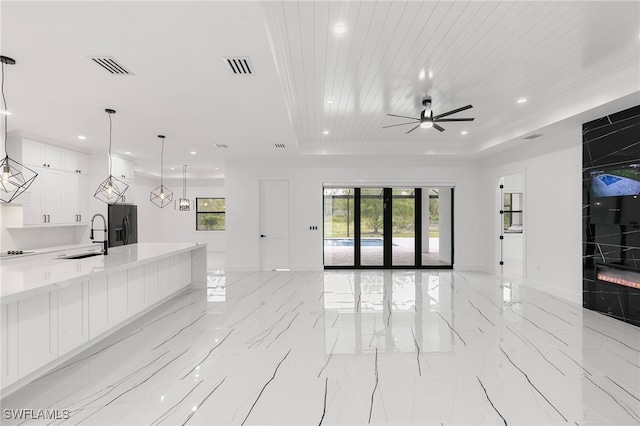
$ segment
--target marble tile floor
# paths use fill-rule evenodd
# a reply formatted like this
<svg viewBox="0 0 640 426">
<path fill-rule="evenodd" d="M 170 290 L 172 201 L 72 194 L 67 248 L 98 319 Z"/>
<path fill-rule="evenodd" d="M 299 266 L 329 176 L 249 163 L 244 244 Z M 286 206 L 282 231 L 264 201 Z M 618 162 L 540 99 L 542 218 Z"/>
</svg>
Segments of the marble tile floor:
<svg viewBox="0 0 640 426">
<path fill-rule="evenodd" d="M 48 374 L 2 400 L 3 424 L 98 425 L 359 425 L 363 424 L 420 425 L 640 425 L 640 329 L 544 293 L 482 273 L 426 270 L 223 273 L 222 269 L 211 269 L 207 288 L 190 289 Z M 6 410 L 43 409 L 68 419 L 26 421 L 6 418 Z"/>
</svg>

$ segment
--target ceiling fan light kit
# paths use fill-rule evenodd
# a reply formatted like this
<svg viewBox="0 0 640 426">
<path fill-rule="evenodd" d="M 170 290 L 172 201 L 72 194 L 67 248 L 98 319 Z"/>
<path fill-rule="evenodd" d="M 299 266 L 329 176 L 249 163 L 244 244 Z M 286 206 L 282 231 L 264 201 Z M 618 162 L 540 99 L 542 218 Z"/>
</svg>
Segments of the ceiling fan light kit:
<svg viewBox="0 0 640 426">
<path fill-rule="evenodd" d="M 431 97 L 426 97 L 422 102 L 422 104 L 425 109 L 421 111 L 420 118 L 411 117 L 392 114 L 387 114 L 388 116 L 408 119 L 413 120 L 412 122 L 396 124 L 387 126 L 383 126 L 383 128 L 388 128 L 412 124 L 415 126 L 405 133 L 409 133 L 419 128 L 434 128 L 441 132 L 446 130 L 438 124 L 440 122 L 456 122 L 473 121 L 475 118 L 443 118 L 456 113 L 472 108 L 472 105 L 468 105 L 440 114 L 434 116 L 431 108 L 432 102 Z"/>
</svg>

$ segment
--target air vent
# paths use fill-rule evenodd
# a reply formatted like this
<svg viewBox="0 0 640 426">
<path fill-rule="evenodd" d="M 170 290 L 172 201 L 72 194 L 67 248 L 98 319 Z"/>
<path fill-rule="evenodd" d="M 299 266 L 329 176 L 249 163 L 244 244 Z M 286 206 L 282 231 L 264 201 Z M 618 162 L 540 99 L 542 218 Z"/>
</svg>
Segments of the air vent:
<svg viewBox="0 0 640 426">
<path fill-rule="evenodd" d="M 135 75 L 125 67 L 116 61 L 113 57 L 107 56 L 94 56 L 89 58 L 111 74 L 122 75 Z"/>
<path fill-rule="evenodd" d="M 274 144 L 276 148 L 285 148 L 285 144 Z"/>
<path fill-rule="evenodd" d="M 225 144 L 216 143 L 215 146 L 218 148 L 222 149 L 226 149 L 229 147 Z"/>
<path fill-rule="evenodd" d="M 222 57 L 233 74 L 240 75 L 247 75 L 254 74 L 254 70 L 253 66 L 249 57 Z"/>
<path fill-rule="evenodd" d="M 523 139 L 528 140 L 535 139 L 540 137 L 544 135 L 545 134 L 535 134 L 535 133 L 528 136 L 523 138 Z"/>
</svg>

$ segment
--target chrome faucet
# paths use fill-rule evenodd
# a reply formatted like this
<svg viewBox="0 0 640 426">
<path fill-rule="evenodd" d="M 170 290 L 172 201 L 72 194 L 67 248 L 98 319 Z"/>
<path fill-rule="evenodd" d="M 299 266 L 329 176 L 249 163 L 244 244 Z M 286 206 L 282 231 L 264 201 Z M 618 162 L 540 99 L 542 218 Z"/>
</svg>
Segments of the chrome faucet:
<svg viewBox="0 0 640 426">
<path fill-rule="evenodd" d="M 94 241 L 92 243 L 103 244 L 103 249 L 102 253 L 107 256 L 108 252 L 108 236 L 106 219 L 103 215 L 98 213 L 93 216 L 91 220 L 91 226 L 89 239 L 94 240 L 94 221 L 96 217 L 101 217 L 103 221 L 104 227 L 103 231 L 103 235 L 104 241 Z M 97 229 L 98 231 L 101 229 Z"/>
</svg>

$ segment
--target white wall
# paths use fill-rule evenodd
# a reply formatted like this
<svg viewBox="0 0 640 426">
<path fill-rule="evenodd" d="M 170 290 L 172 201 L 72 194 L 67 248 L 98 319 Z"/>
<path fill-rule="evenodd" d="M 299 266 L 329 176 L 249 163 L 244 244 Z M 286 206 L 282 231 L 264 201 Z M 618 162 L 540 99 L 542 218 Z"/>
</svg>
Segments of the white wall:
<svg viewBox="0 0 640 426">
<path fill-rule="evenodd" d="M 582 185 L 582 137 L 580 127 L 562 134 L 532 141 L 518 149 L 508 151 L 489 157 L 482 161 L 481 183 L 482 187 L 482 227 L 480 238 L 484 242 L 480 260 L 485 271 L 494 273 L 498 260 L 498 231 L 496 188 L 500 177 L 522 171 L 524 178 L 524 219 L 525 259 L 524 270 L 525 284 L 578 303 L 582 303 L 582 265 L 581 261 L 582 233 L 581 227 Z"/>
<path fill-rule="evenodd" d="M 182 194 L 182 179 L 164 179 L 164 185 L 174 192 L 174 203 L 168 205 L 161 209 L 151 202 L 149 198 L 150 192 L 160 185 L 160 178 L 136 174 L 135 179 L 135 203 L 138 207 L 138 242 L 207 242 L 207 251 L 222 251 L 225 247 L 225 231 L 196 231 L 195 206 L 195 197 L 225 197 L 224 179 L 188 179 L 187 188 L 187 197 L 192 200 L 191 210 L 187 212 L 178 211 L 177 203 Z"/>
<path fill-rule="evenodd" d="M 478 246 L 478 220 L 476 208 L 480 201 L 477 163 L 460 160 L 445 165 L 447 160 L 424 157 L 400 158 L 396 157 L 380 158 L 368 157 L 364 158 L 323 156 L 265 161 L 257 160 L 228 160 L 225 165 L 227 220 L 226 270 L 259 270 L 259 202 L 258 191 L 260 179 L 290 179 L 291 231 L 291 268 L 295 270 L 319 270 L 323 268 L 322 205 L 322 184 L 368 185 L 375 184 L 422 187 L 455 185 L 455 268 L 460 269 L 479 269 Z M 318 231 L 310 231 L 308 226 L 318 226 Z"/>
</svg>

